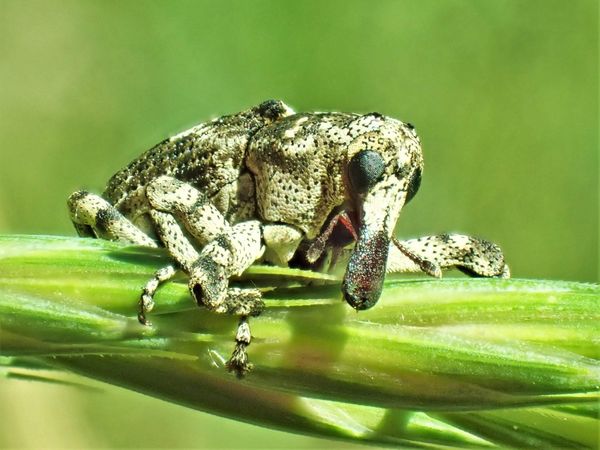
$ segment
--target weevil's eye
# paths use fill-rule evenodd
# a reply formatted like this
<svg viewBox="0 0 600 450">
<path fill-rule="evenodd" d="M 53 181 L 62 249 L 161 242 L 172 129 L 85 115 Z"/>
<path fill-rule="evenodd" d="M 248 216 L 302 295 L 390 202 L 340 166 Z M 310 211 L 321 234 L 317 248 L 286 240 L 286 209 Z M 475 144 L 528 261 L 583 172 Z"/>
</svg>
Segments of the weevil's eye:
<svg viewBox="0 0 600 450">
<path fill-rule="evenodd" d="M 410 180 L 408 185 L 406 197 L 405 204 L 409 202 L 415 195 L 419 189 L 421 183 L 422 175 L 422 171 L 419 166 L 413 173 Z"/>
<path fill-rule="evenodd" d="M 381 179 L 385 169 L 385 162 L 380 154 L 371 150 L 361 150 L 350 159 L 348 166 L 348 177 L 353 190 L 357 193 L 364 194 L 377 183 Z"/>
</svg>

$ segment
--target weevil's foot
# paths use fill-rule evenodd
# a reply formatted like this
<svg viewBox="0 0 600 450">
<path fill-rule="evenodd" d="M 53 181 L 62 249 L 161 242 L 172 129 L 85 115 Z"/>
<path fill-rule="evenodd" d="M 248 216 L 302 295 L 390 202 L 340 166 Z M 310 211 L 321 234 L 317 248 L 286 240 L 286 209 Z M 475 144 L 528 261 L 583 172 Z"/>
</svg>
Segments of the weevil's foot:
<svg viewBox="0 0 600 450">
<path fill-rule="evenodd" d="M 144 313 L 145 312 L 138 312 L 137 318 L 139 323 L 145 326 L 152 326 L 152 324 L 146 317 Z"/>
<path fill-rule="evenodd" d="M 146 319 L 146 313 L 151 311 L 154 306 L 154 302 L 151 295 L 145 292 L 141 296 L 139 303 L 138 317 L 138 321 L 143 325 L 147 326 L 151 326 L 151 322 Z"/>
<path fill-rule="evenodd" d="M 437 278 L 442 278 L 442 270 L 440 266 L 430 261 L 426 260 L 422 260 L 418 262 L 418 263 L 422 271 L 428 275 Z"/>
<path fill-rule="evenodd" d="M 227 362 L 226 365 L 229 372 L 234 372 L 238 378 L 243 378 L 248 372 L 252 370 L 253 366 L 248 360 L 248 356 L 246 350 L 246 345 L 237 344 L 230 358 Z"/>
<path fill-rule="evenodd" d="M 231 356 L 227 363 L 227 367 L 230 372 L 235 372 L 239 379 L 252 369 L 252 364 L 249 363 L 248 359 L 247 348 L 250 344 L 251 340 L 251 333 L 247 317 L 244 316 L 240 318 L 235 338 L 236 344 Z"/>
</svg>

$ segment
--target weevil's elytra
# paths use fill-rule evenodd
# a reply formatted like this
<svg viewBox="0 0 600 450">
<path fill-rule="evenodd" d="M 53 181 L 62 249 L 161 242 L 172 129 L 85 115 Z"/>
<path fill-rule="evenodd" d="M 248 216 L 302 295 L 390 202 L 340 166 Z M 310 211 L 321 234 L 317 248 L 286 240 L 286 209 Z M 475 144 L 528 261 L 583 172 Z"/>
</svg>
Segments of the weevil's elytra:
<svg viewBox="0 0 600 450">
<path fill-rule="evenodd" d="M 71 218 L 79 234 L 149 246 L 165 246 L 174 263 L 159 270 L 143 289 L 139 303 L 139 321 L 147 324 L 146 314 L 154 307 L 153 296 L 159 285 L 173 277 L 178 269 L 188 274 L 190 292 L 197 303 L 216 312 L 240 315 L 235 347 L 227 366 L 240 377 L 250 369 L 247 352 L 251 338 L 247 317 L 259 314 L 264 307 L 259 290 L 229 287 L 229 277 L 240 274 L 255 262 L 284 265 L 293 264 L 311 268 L 319 267 L 326 253 L 335 261 L 346 244 L 356 242 L 348 261 L 342 289 L 345 300 L 357 310 L 370 308 L 378 301 L 386 272 L 423 272 L 440 277 L 442 269 L 456 267 L 473 276 L 509 276 L 501 250 L 491 242 L 456 234 L 445 234 L 398 242 L 392 234 L 402 208 L 419 190 L 423 168 L 421 145 L 413 126 L 377 113 L 296 113 L 281 101 L 269 100 L 253 108 L 198 125 L 156 145 L 113 176 L 101 196 L 79 191 L 70 196 L 68 202 Z"/>
</svg>

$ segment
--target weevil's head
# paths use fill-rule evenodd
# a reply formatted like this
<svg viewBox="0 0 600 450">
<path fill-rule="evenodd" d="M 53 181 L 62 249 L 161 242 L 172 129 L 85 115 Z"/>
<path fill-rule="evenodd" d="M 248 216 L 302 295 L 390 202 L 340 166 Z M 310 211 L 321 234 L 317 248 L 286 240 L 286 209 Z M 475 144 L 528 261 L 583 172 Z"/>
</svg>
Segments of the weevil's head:
<svg viewBox="0 0 600 450">
<path fill-rule="evenodd" d="M 344 179 L 349 200 L 357 214 L 358 219 L 357 230 L 358 239 L 349 260 L 344 279 L 342 289 L 346 301 L 357 310 L 363 310 L 371 307 L 379 300 L 384 280 L 390 241 L 402 207 L 409 202 L 419 189 L 423 167 L 423 161 L 420 142 L 412 125 L 374 113 L 359 118 L 353 126 L 365 129 L 350 145 L 344 175 Z"/>
</svg>

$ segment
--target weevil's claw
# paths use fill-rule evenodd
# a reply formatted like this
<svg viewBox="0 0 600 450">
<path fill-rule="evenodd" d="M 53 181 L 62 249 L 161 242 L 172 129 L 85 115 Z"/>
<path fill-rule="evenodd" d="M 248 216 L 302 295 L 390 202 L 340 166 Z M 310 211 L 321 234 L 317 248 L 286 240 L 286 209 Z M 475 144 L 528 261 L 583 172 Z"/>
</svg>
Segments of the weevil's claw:
<svg viewBox="0 0 600 450">
<path fill-rule="evenodd" d="M 230 358 L 227 362 L 226 365 L 229 372 L 234 372 L 239 379 L 243 378 L 247 373 L 253 369 L 253 365 L 248 361 L 248 356 L 246 350 L 245 345 L 241 345 L 237 344 Z"/>
<path fill-rule="evenodd" d="M 145 326 L 152 326 L 152 323 L 148 320 L 147 319 L 144 313 L 145 312 L 138 312 L 137 318 L 139 323 Z"/>
</svg>

